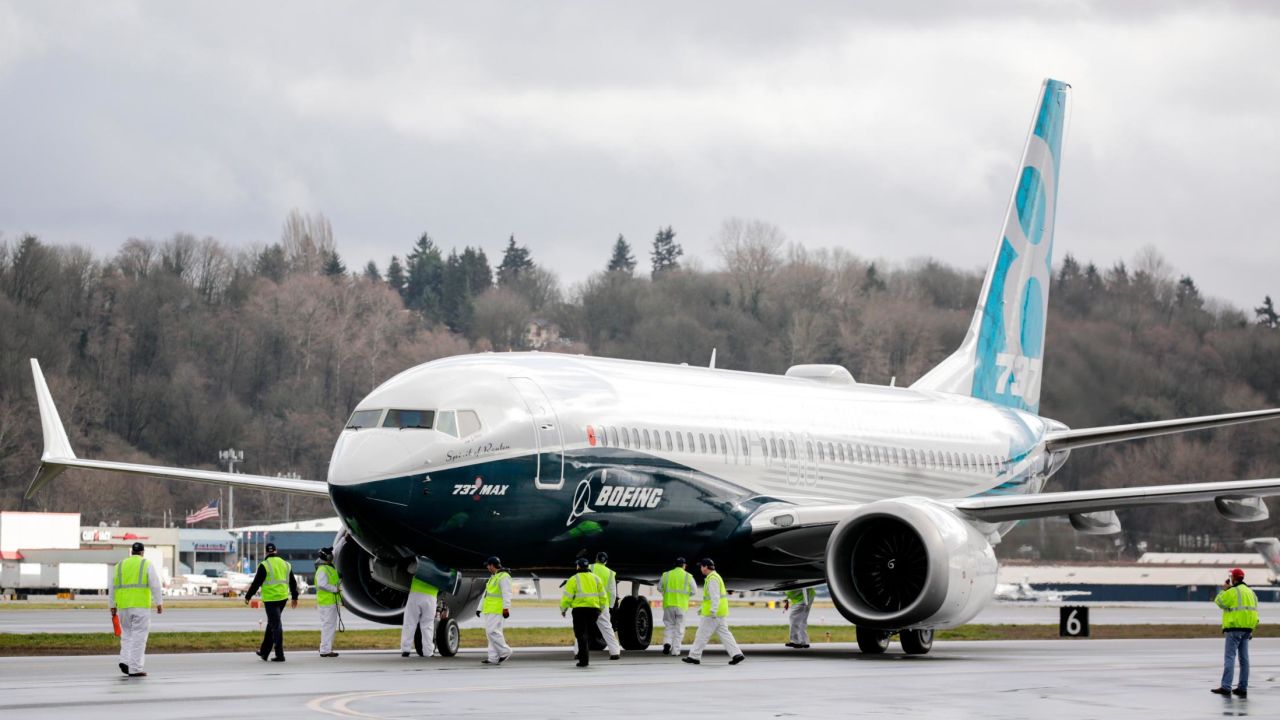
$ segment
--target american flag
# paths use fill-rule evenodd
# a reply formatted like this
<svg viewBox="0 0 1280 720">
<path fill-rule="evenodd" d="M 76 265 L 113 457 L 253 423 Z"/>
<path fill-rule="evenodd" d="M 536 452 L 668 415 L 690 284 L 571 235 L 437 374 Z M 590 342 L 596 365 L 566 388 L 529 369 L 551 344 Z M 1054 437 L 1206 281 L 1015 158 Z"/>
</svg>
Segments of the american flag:
<svg viewBox="0 0 1280 720">
<path fill-rule="evenodd" d="M 206 519 L 219 517 L 218 500 L 215 499 L 206 506 L 186 516 L 186 524 L 190 525 Z"/>
</svg>

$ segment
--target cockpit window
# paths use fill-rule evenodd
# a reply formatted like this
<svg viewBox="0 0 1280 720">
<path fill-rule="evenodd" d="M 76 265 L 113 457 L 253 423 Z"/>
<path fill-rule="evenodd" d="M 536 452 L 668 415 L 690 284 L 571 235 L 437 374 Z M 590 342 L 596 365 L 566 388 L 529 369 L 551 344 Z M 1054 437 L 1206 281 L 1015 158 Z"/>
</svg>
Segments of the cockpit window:
<svg viewBox="0 0 1280 720">
<path fill-rule="evenodd" d="M 438 415 L 436 426 L 437 431 L 456 437 L 458 437 L 458 430 L 456 416 L 454 411 L 441 411 Z"/>
<path fill-rule="evenodd" d="M 376 427 L 382 412 L 381 410 L 366 410 L 354 412 L 344 429 L 361 429 L 371 427 Z"/>
<path fill-rule="evenodd" d="M 461 437 L 468 437 L 481 429 L 481 424 L 476 412 L 471 410 L 460 410 L 457 415 L 459 432 Z"/>
<path fill-rule="evenodd" d="M 382 427 L 386 428 L 409 429 L 432 429 L 436 411 L 426 410 L 403 410 L 393 409 L 388 411 Z"/>
</svg>

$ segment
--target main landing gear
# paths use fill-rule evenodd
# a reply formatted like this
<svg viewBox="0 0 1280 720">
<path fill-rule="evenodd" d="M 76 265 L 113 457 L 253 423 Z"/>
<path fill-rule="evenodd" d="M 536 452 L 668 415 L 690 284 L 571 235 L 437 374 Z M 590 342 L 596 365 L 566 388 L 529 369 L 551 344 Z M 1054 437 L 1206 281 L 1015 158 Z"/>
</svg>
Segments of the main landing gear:
<svg viewBox="0 0 1280 720">
<path fill-rule="evenodd" d="M 874 655 L 883 654 L 888 648 L 893 632 L 888 630 L 860 627 L 856 627 L 856 637 L 859 648 L 863 653 Z M 903 630 L 898 633 L 900 642 L 905 653 L 911 655 L 920 655 L 927 654 L 932 648 L 934 637 L 934 630 Z"/>
</svg>

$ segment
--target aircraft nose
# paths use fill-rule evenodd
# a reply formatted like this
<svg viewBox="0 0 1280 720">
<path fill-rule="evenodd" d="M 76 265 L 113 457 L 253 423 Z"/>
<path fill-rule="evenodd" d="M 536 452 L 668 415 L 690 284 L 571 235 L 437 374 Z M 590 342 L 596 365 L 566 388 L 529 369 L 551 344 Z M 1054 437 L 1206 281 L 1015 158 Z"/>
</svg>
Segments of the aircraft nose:
<svg viewBox="0 0 1280 720">
<path fill-rule="evenodd" d="M 396 433 L 374 429 L 344 432 L 335 446 L 329 469 L 329 483 L 339 485 L 352 484 L 407 469 L 406 465 L 410 460 L 410 452 L 403 439 Z"/>
</svg>

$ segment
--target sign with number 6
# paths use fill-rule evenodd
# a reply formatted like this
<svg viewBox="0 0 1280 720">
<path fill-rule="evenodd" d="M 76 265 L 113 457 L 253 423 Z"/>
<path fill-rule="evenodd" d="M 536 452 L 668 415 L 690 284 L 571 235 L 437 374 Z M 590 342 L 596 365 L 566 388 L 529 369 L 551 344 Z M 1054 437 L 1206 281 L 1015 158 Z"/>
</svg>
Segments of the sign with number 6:
<svg viewBox="0 0 1280 720">
<path fill-rule="evenodd" d="M 1089 608 L 1085 606 L 1061 606 L 1060 613 L 1059 635 L 1063 637 L 1089 637 Z"/>
</svg>

